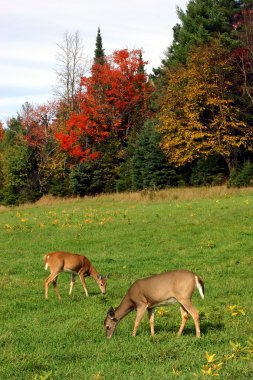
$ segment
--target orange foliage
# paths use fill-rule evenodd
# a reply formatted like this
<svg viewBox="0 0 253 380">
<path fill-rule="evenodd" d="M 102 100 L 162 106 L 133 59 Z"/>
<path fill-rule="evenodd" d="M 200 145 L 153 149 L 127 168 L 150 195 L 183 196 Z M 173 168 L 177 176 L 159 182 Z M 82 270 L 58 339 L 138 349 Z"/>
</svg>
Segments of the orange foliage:
<svg viewBox="0 0 253 380">
<path fill-rule="evenodd" d="M 21 115 L 21 122 L 25 137 L 29 145 L 34 147 L 41 148 L 47 144 L 49 140 L 52 136 L 55 126 L 54 124 L 57 107 L 56 103 L 52 102 L 44 105 L 40 105 L 35 107 L 29 105 L 23 109 L 23 113 Z"/>
</svg>

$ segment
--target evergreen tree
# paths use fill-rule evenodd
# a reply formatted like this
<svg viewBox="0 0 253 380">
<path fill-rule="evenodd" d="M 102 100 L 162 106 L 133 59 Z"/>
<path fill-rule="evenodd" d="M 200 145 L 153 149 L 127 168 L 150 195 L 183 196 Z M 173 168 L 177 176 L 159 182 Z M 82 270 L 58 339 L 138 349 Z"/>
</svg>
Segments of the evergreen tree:
<svg viewBox="0 0 253 380">
<path fill-rule="evenodd" d="M 20 122 L 20 118 L 12 118 L 8 123 L 8 127 L 1 143 L 1 168 L 2 176 L 0 194 L 1 201 L 5 204 L 18 204 L 33 201 L 40 197 L 37 170 L 37 164 L 34 155 L 33 149 L 29 146 L 22 133 L 22 128 Z"/>
<path fill-rule="evenodd" d="M 138 73 L 143 74 L 144 76 L 145 72 L 145 68 L 144 64 L 143 59 L 142 51 L 140 51 L 139 56 L 140 63 L 141 61 L 142 63 L 138 68 Z"/>
<path fill-rule="evenodd" d="M 116 186 L 115 181 L 116 181 L 117 163 L 113 160 L 113 156 L 108 152 L 103 155 L 100 159 L 95 160 L 89 160 L 80 163 L 74 167 L 70 173 L 70 177 L 69 179 L 70 185 L 70 189 L 74 195 L 84 196 L 87 195 L 92 195 L 102 193 L 114 192 L 116 190 Z"/>
<path fill-rule="evenodd" d="M 168 48 L 167 55 L 163 63 L 166 67 L 170 63 L 186 63 L 187 55 L 191 47 L 200 45 L 209 41 L 213 38 L 220 38 L 222 42 L 225 42 L 226 46 L 235 46 L 236 42 L 232 23 L 232 17 L 241 6 L 241 1 L 235 0 L 190 0 L 188 4 L 185 12 L 179 8 L 177 10 L 178 16 L 181 23 L 176 24 L 173 29 L 174 33 L 174 37 L 172 45 Z"/>
<path fill-rule="evenodd" d="M 225 181 L 229 175 L 226 164 L 222 157 L 218 155 L 211 155 L 207 157 L 202 157 L 197 160 L 193 164 L 191 168 L 192 172 L 190 176 L 190 184 L 196 186 L 219 185 L 225 182 Z"/>
<path fill-rule="evenodd" d="M 103 65 L 105 62 L 105 55 L 102 40 L 100 29 L 99 27 L 98 30 L 96 40 L 96 47 L 94 53 L 95 53 L 94 62 L 95 64 L 99 64 Z"/>
<path fill-rule="evenodd" d="M 132 160 L 132 167 L 133 189 L 136 190 L 151 188 L 163 188 L 167 186 L 173 186 L 177 185 L 177 175 L 173 167 L 169 165 L 165 156 L 160 146 L 161 138 L 160 134 L 155 129 L 153 121 L 148 121 L 145 125 L 138 138 L 135 151 Z"/>
</svg>

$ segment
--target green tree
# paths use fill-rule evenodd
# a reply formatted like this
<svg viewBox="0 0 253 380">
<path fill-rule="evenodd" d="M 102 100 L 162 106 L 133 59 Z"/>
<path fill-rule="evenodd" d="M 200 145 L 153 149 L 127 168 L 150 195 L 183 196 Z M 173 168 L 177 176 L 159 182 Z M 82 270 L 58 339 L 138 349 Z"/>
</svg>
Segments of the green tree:
<svg viewBox="0 0 253 380">
<path fill-rule="evenodd" d="M 211 155 L 207 157 L 201 157 L 192 165 L 191 170 L 192 172 L 190 176 L 190 184 L 196 186 L 219 185 L 225 182 L 228 176 L 228 170 L 226 164 L 220 155 Z"/>
<path fill-rule="evenodd" d="M 168 48 L 167 57 L 163 62 L 166 65 L 177 62 L 186 63 L 188 53 L 192 47 L 201 45 L 210 41 L 212 38 L 219 39 L 228 46 L 236 46 L 236 38 L 231 20 L 235 12 L 240 9 L 241 1 L 233 0 L 190 0 L 188 4 L 185 12 L 178 7 L 177 12 L 180 22 L 173 27 L 174 36 L 172 45 Z"/>
<path fill-rule="evenodd" d="M 3 200 L 3 194 L 2 194 L 4 183 L 3 166 L 3 159 L 4 147 L 3 142 L 5 133 L 4 130 L 3 124 L 0 120 L 0 202 L 4 201 Z"/>
<path fill-rule="evenodd" d="M 37 175 L 37 166 L 32 153 L 32 150 L 24 139 L 20 138 L 19 142 L 13 145 L 5 144 L 4 150 L 2 153 L 2 171 L 3 175 L 2 202 L 6 204 L 18 204 L 33 201 L 40 197 L 38 180 Z M 8 130 L 6 134 L 8 135 Z"/>
<path fill-rule="evenodd" d="M 174 168 L 168 164 L 166 157 L 160 146 L 161 140 L 161 136 L 155 129 L 153 121 L 147 121 L 137 138 L 134 149 L 132 149 L 132 155 L 122 164 L 119 177 L 117 184 L 118 189 L 122 191 L 125 190 L 136 190 L 160 188 L 177 185 L 177 181 L 178 177 Z"/>
<path fill-rule="evenodd" d="M 94 62 L 95 64 L 99 64 L 103 65 L 105 62 L 106 61 L 105 54 L 103 46 L 103 44 L 100 29 L 99 27 L 98 30 L 96 38 L 96 42 L 95 46 L 96 46 L 94 53 L 95 53 Z"/>
<path fill-rule="evenodd" d="M 72 168 L 69 178 L 70 188 L 72 194 L 81 196 L 98 194 L 104 192 L 102 193 L 114 192 L 116 189 L 116 180 L 118 164 L 115 160 L 110 149 L 102 156 L 96 160 L 88 160 L 84 162 L 81 162 Z"/>
<path fill-rule="evenodd" d="M 247 160 L 247 161 L 242 164 L 243 165 L 238 165 L 232 169 L 228 182 L 228 186 L 231 187 L 239 187 L 248 186 L 252 185 L 253 179 L 253 164 L 251 161 Z"/>
</svg>

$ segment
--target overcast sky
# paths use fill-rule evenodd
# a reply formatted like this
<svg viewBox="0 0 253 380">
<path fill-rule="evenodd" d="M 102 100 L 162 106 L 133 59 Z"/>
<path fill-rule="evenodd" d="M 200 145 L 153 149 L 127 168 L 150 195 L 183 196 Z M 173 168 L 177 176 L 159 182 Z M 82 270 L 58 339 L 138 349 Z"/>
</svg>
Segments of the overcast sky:
<svg viewBox="0 0 253 380">
<path fill-rule="evenodd" d="M 149 61 L 148 71 L 151 72 L 151 67 L 158 67 L 166 49 L 172 42 L 173 36 L 173 27 L 179 21 L 176 12 L 177 5 L 185 11 L 188 0 L 77 0 L 0 0 L 0 120 L 4 122 L 11 116 L 16 116 L 23 104 L 27 101 L 35 105 L 44 103 L 54 98 L 52 88 L 55 84 L 56 78 L 55 74 L 57 45 L 63 43 L 63 37 L 66 32 L 73 34 L 78 31 L 83 42 L 85 56 L 91 60 L 94 56 L 95 44 L 98 27 L 100 27 L 105 54 L 110 54 L 115 50 L 126 48 L 131 49 L 143 48 L 145 60 Z"/>
</svg>

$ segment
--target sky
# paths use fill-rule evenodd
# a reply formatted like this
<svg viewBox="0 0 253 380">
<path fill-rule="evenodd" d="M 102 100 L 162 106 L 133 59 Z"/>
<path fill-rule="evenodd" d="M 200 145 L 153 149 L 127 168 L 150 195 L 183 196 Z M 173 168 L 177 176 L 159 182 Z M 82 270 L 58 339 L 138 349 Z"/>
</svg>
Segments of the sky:
<svg viewBox="0 0 253 380">
<path fill-rule="evenodd" d="M 93 60 L 98 26 L 100 28 L 105 55 L 109 55 L 115 50 L 126 49 L 143 49 L 143 58 L 148 61 L 147 71 L 151 72 L 153 67 L 158 67 L 164 57 L 164 53 L 173 41 L 173 28 L 179 20 L 177 16 L 177 6 L 185 11 L 188 0 L 57 0 L 0 0 L 0 121 L 5 123 L 11 117 L 16 116 L 26 101 L 34 105 L 43 104 L 53 99 L 53 88 L 56 84 L 57 53 L 59 49 L 57 44 L 62 44 L 65 33 L 73 34 L 78 31 L 84 47 L 84 55 L 89 60 Z"/>
</svg>

